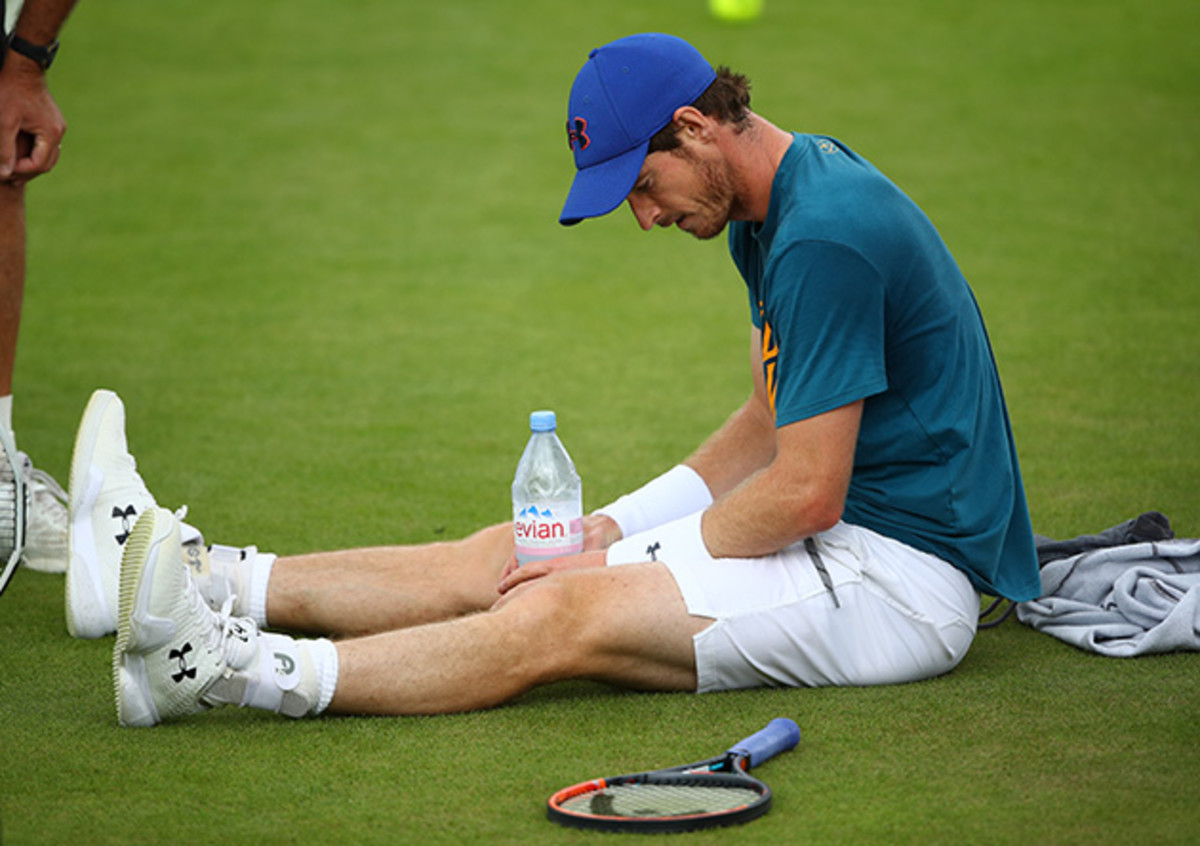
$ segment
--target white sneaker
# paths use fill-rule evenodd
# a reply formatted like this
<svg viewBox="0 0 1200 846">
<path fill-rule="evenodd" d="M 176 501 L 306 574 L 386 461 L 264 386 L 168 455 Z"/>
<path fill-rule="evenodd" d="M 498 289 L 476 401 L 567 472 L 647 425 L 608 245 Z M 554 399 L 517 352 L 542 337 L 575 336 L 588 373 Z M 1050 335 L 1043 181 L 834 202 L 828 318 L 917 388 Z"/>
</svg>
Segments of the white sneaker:
<svg viewBox="0 0 1200 846">
<path fill-rule="evenodd" d="M 112 391 L 98 390 L 93 393 L 82 417 L 75 444 L 70 473 L 69 555 L 66 582 L 66 624 L 72 637 L 97 638 L 117 630 L 117 594 L 123 548 L 139 515 L 157 506 L 137 470 L 136 461 L 128 450 L 125 434 L 125 414 L 121 399 Z"/>
<path fill-rule="evenodd" d="M 67 570 L 68 552 L 68 496 L 56 480 L 47 472 L 35 468 L 28 456 L 22 453 L 29 506 L 26 517 L 27 522 L 22 564 L 33 570 L 50 573 L 62 573 Z"/>
<path fill-rule="evenodd" d="M 259 635 L 254 622 L 211 611 L 197 589 L 183 560 L 179 521 L 167 510 L 153 507 L 140 517 L 125 547 L 120 586 L 118 629 L 113 661 L 113 676 L 119 723 L 124 726 L 150 727 L 164 720 L 208 710 L 214 703 L 205 702 L 205 694 L 218 682 L 232 675 L 233 669 L 244 667 L 255 655 Z"/>
</svg>

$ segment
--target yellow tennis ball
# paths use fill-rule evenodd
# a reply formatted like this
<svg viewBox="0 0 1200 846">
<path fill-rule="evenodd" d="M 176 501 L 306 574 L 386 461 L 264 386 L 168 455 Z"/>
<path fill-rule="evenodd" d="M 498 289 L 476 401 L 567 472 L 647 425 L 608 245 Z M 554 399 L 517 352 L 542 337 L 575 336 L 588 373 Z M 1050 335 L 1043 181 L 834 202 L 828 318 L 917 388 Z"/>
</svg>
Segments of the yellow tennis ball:
<svg viewBox="0 0 1200 846">
<path fill-rule="evenodd" d="M 763 0 L 709 0 L 710 13 L 719 20 L 730 22 L 747 22 L 757 19 L 762 13 L 764 4 Z"/>
</svg>

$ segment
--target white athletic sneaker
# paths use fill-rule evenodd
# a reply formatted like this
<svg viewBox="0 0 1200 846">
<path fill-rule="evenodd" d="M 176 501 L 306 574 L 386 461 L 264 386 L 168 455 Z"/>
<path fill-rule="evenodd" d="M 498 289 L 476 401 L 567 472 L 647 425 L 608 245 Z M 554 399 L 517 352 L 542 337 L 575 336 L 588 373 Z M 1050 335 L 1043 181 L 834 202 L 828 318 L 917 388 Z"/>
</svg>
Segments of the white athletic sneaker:
<svg viewBox="0 0 1200 846">
<path fill-rule="evenodd" d="M 34 467 L 29 455 L 18 451 L 10 432 L 4 431 L 0 438 L 0 562 L 7 562 L 6 577 L 0 584 L 1 592 L 19 562 L 32 570 L 61 574 L 67 569 L 67 494 L 50 474 Z"/>
<path fill-rule="evenodd" d="M 93 393 L 82 417 L 75 444 L 70 473 L 70 499 L 69 556 L 66 581 L 66 624 L 72 637 L 97 638 L 117 630 L 117 593 L 123 548 L 139 515 L 157 506 L 137 470 L 136 461 L 127 449 L 124 407 L 119 397 L 111 391 L 98 390 Z"/>
<path fill-rule="evenodd" d="M 119 723 L 124 726 L 150 727 L 164 720 L 204 711 L 216 704 L 205 701 L 205 694 L 215 685 L 250 663 L 257 651 L 258 630 L 252 621 L 212 611 L 200 595 L 183 560 L 179 521 L 167 510 L 152 507 L 139 518 L 125 548 L 120 585 L 118 630 L 113 659 L 113 676 Z"/>
<path fill-rule="evenodd" d="M 28 502 L 27 521 L 22 564 L 33 570 L 51 573 L 62 573 L 67 570 L 68 552 L 68 496 L 56 480 L 48 473 L 34 467 L 29 457 L 22 453 Z"/>
</svg>

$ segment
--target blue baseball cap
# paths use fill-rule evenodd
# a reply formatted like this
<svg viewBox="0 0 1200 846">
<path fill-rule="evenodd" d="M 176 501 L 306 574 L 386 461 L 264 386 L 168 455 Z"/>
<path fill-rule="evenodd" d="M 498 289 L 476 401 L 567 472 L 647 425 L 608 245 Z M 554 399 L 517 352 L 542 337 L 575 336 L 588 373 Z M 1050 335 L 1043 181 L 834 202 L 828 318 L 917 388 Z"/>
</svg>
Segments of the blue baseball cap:
<svg viewBox="0 0 1200 846">
<path fill-rule="evenodd" d="M 567 130 L 577 171 L 559 219 L 562 225 L 573 225 L 586 218 L 605 215 L 621 205 L 632 189 L 641 170 L 652 137 L 672 121 L 676 110 L 695 101 L 717 77 L 715 71 L 696 49 L 678 37 L 654 32 L 624 37 L 592 51 L 574 81 L 569 100 Z"/>
</svg>

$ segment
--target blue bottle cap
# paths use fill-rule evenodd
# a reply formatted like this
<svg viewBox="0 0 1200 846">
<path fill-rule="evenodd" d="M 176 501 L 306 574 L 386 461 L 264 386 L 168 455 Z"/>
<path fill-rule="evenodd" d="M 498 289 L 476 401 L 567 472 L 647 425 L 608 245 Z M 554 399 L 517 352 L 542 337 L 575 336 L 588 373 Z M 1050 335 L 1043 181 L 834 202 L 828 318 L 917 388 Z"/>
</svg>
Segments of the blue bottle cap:
<svg viewBox="0 0 1200 846">
<path fill-rule="evenodd" d="M 532 431 L 539 432 L 556 431 L 556 415 L 554 411 L 548 410 L 533 411 L 530 416 L 530 427 Z"/>
</svg>

